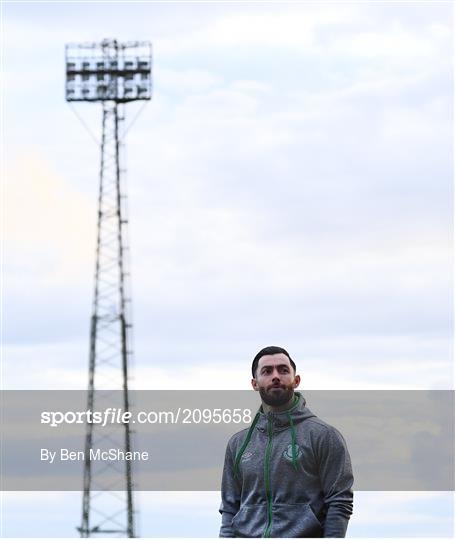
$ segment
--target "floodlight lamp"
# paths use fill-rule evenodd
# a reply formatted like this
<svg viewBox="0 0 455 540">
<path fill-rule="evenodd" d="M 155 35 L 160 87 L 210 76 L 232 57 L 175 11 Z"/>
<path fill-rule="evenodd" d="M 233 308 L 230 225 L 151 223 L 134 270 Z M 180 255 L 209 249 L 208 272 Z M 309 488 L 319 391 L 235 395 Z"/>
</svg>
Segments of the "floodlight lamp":
<svg viewBox="0 0 455 540">
<path fill-rule="evenodd" d="M 152 55 L 150 42 L 130 42 L 122 43 L 108 39 L 98 43 L 71 44 L 66 46 L 66 101 L 114 101 L 118 103 L 123 103 L 138 100 L 150 100 L 152 91 L 151 74 Z M 140 87 L 129 87 L 128 82 L 134 82 L 136 76 L 141 83 Z"/>
</svg>

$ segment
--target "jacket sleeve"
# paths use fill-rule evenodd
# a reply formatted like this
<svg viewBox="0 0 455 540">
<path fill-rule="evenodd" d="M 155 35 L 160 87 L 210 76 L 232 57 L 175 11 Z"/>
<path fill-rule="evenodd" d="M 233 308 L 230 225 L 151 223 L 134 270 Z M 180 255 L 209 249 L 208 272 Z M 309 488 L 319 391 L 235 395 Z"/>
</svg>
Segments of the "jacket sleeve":
<svg viewBox="0 0 455 540">
<path fill-rule="evenodd" d="M 232 520 L 239 510 L 241 497 L 241 485 L 239 480 L 234 475 L 234 458 L 233 451 L 231 447 L 232 438 L 227 445 L 222 479 L 221 494 L 222 501 L 219 511 L 222 517 L 220 532 L 218 537 L 235 537 L 232 527 Z"/>
<path fill-rule="evenodd" d="M 318 456 L 319 472 L 323 493 L 326 514 L 323 532 L 324 537 L 344 538 L 353 507 L 353 476 L 350 456 L 345 442 L 341 434 L 334 428 L 330 426 L 318 442 Z"/>
</svg>

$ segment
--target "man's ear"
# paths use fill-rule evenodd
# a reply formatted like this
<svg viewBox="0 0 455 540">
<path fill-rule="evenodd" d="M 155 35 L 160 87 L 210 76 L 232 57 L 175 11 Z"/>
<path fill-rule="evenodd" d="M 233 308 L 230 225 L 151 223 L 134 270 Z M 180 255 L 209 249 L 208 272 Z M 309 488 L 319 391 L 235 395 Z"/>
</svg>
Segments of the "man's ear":
<svg viewBox="0 0 455 540">
<path fill-rule="evenodd" d="M 255 378 L 251 379 L 251 384 L 254 390 L 257 391 L 259 390 L 258 384 Z"/>
<path fill-rule="evenodd" d="M 299 386 L 301 379 L 299 375 L 296 375 L 294 379 L 294 388 L 297 388 Z"/>
</svg>

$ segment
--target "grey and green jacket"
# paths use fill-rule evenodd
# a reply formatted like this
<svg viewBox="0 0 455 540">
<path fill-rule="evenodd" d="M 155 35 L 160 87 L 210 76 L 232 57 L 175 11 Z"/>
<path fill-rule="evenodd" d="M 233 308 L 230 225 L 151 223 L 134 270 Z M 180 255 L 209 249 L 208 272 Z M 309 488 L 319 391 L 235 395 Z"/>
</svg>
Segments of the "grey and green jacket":
<svg viewBox="0 0 455 540">
<path fill-rule="evenodd" d="M 250 427 L 233 435 L 227 445 L 222 482 L 222 500 L 220 511 L 223 517 L 219 537 L 344 537 L 353 506 L 353 477 L 350 458 L 344 439 L 336 429 L 316 417 L 306 406 L 305 398 L 296 391 L 292 408 L 285 412 L 264 414 L 261 407 Z"/>
</svg>

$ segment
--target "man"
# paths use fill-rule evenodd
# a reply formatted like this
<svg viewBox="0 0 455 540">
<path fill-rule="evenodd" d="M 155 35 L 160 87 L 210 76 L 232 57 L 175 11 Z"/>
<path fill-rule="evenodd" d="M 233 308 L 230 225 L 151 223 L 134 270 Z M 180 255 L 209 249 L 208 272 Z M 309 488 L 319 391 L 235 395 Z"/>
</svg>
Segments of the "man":
<svg viewBox="0 0 455 540">
<path fill-rule="evenodd" d="M 235 434 L 228 442 L 222 481 L 222 503 L 220 509 L 222 516 L 220 537 L 344 537 L 352 510 L 353 500 L 352 484 L 353 480 L 350 458 L 344 439 L 338 431 L 315 416 L 306 406 L 303 396 L 294 390 L 299 386 L 300 376 L 296 374 L 296 365 L 286 350 L 280 347 L 272 346 L 261 349 L 252 362 L 252 387 L 260 393 L 262 405 L 249 428 Z"/>
</svg>

